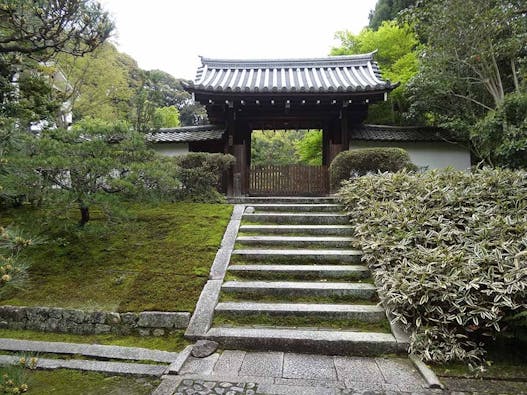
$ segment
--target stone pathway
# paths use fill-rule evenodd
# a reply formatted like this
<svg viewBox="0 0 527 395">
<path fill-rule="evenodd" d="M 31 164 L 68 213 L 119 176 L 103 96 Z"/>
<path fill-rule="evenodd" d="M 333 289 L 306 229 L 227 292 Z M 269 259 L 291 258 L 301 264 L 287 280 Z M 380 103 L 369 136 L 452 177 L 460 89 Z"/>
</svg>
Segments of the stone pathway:
<svg viewBox="0 0 527 395">
<path fill-rule="evenodd" d="M 155 395 L 196 394 L 300 394 L 304 395 L 345 394 L 365 393 L 366 391 L 400 393 L 427 393 L 431 394 L 439 392 L 426 389 L 426 382 L 407 358 L 373 358 L 332 356 L 275 352 L 251 352 L 227 350 L 220 354 L 216 353 L 204 359 L 190 357 L 180 371 L 180 376 L 171 376 L 165 379 L 163 384 L 154 393 Z"/>
<path fill-rule="evenodd" d="M 376 287 L 372 283 L 368 268 L 361 264 L 362 251 L 353 248 L 352 227 L 348 222 L 348 216 L 334 197 L 321 198 L 291 198 L 277 199 L 251 198 L 243 204 L 236 204 L 209 277 L 186 332 L 187 338 L 216 340 L 224 348 L 235 348 L 300 352 L 309 351 L 324 354 L 373 356 L 406 352 L 409 340 L 400 331 L 390 330 L 384 309 L 376 304 L 378 300 Z M 340 327 L 334 320 L 341 320 Z"/>
</svg>

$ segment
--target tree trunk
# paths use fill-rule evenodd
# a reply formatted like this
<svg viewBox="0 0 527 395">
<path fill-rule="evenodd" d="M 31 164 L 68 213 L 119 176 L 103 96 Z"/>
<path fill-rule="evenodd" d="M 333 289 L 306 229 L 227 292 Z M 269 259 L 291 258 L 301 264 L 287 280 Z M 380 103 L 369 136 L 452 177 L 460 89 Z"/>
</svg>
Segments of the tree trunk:
<svg viewBox="0 0 527 395">
<path fill-rule="evenodd" d="M 82 227 L 89 221 L 90 217 L 89 211 L 89 207 L 81 206 L 80 205 L 81 219 L 79 223 L 79 226 Z"/>
</svg>

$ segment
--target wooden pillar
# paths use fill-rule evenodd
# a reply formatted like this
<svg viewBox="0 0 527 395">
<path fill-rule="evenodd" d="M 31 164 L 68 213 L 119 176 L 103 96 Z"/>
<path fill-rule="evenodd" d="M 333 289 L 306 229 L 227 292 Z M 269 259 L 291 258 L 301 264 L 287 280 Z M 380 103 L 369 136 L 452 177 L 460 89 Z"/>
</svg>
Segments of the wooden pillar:
<svg viewBox="0 0 527 395">
<path fill-rule="evenodd" d="M 347 110 L 347 106 L 341 110 L 340 117 L 341 142 L 342 146 L 342 150 L 348 150 L 350 141 L 349 138 L 350 134 L 349 123 L 349 114 Z"/>
<path fill-rule="evenodd" d="M 225 110 L 226 130 L 226 138 L 224 150 L 225 153 L 234 155 L 234 138 L 236 131 L 235 113 L 233 108 L 229 108 L 226 106 Z M 227 196 L 236 196 L 235 191 L 235 181 L 237 169 L 237 163 L 229 175 L 227 182 Z"/>
<path fill-rule="evenodd" d="M 329 144 L 328 165 L 329 165 L 336 155 L 342 151 L 342 139 L 340 127 L 340 123 L 338 119 L 330 120 L 329 127 L 329 136 L 330 140 Z"/>
</svg>

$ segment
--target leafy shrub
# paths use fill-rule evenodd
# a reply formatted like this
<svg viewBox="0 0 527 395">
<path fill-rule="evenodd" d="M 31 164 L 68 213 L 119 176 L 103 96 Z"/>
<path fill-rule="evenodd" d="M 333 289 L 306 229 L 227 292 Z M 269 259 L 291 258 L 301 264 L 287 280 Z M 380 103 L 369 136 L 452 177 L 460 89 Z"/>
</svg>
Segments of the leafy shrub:
<svg viewBox="0 0 527 395">
<path fill-rule="evenodd" d="M 224 173 L 231 169 L 235 162 L 235 158 L 231 155 L 216 153 L 190 153 L 185 155 L 177 157 L 176 161 L 179 166 L 178 177 L 182 184 L 181 193 L 184 198 L 194 201 L 207 202 L 223 200 L 218 192 L 221 188 L 222 180 Z"/>
<path fill-rule="evenodd" d="M 371 172 L 395 172 L 402 169 L 417 170 L 416 166 L 412 163 L 406 150 L 399 148 L 367 148 L 363 149 L 355 149 L 341 152 L 332 161 L 329 169 L 330 175 L 330 184 L 332 190 L 336 190 L 340 187 L 342 180 L 348 180 L 352 174 L 361 176 Z"/>
<path fill-rule="evenodd" d="M 11 288 L 20 288 L 24 283 L 27 276 L 27 265 L 19 259 L 19 253 L 25 248 L 33 244 L 33 241 L 23 238 L 19 232 L 15 230 L 5 228 L 0 226 L 0 295 L 8 289 Z"/>
<path fill-rule="evenodd" d="M 340 192 L 363 248 L 365 261 L 371 269 L 384 306 L 393 311 L 395 318 L 411 330 L 411 352 L 421 355 L 425 360 L 443 362 L 451 360 L 479 361 L 484 355 L 484 341 L 488 340 L 507 327 L 507 319 L 527 308 L 527 187 L 527 172 L 493 169 L 482 169 L 469 173 L 447 169 L 442 171 L 436 170 L 421 174 L 410 174 L 405 171 L 365 176 L 346 182 Z"/>
<path fill-rule="evenodd" d="M 527 168 L 527 93 L 516 93 L 506 95 L 502 104 L 498 109 L 491 111 L 481 120 L 477 124 L 471 134 L 472 141 L 481 156 L 494 165 L 504 166 L 514 168 Z"/>
</svg>

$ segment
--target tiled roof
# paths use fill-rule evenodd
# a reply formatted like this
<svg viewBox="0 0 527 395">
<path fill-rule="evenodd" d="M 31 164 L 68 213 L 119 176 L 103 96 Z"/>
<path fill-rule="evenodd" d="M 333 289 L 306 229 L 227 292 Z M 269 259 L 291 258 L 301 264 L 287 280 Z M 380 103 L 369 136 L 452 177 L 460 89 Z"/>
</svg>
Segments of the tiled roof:
<svg viewBox="0 0 527 395">
<path fill-rule="evenodd" d="M 190 89 L 195 91 L 228 92 L 317 92 L 323 93 L 332 92 L 358 92 L 391 90 L 396 86 L 387 81 L 383 80 L 377 64 L 373 59 L 373 52 L 369 54 L 302 59 L 238 60 L 201 58 L 202 65 L 198 69 L 194 84 Z"/>
<path fill-rule="evenodd" d="M 147 136 L 147 140 L 154 143 L 193 142 L 211 140 L 220 140 L 222 137 L 225 129 L 220 126 L 214 125 L 205 125 L 201 126 L 192 126 L 173 128 L 162 128 L 158 131 L 150 134 Z"/>
<path fill-rule="evenodd" d="M 432 127 L 414 126 L 398 126 L 376 125 L 362 125 L 358 128 L 353 130 L 351 134 L 351 139 L 354 140 L 379 141 L 399 141 L 422 142 L 459 141 L 451 133 L 444 129 Z"/>
</svg>

